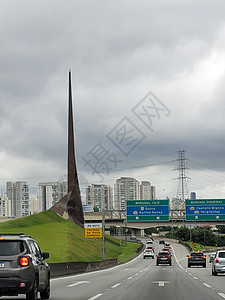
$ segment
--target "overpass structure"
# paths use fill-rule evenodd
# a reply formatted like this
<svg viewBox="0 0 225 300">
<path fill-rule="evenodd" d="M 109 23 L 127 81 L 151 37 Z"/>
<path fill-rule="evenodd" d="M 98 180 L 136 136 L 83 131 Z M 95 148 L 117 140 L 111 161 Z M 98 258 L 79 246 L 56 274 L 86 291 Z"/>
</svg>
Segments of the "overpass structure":
<svg viewBox="0 0 225 300">
<path fill-rule="evenodd" d="M 181 226 L 185 226 L 189 228 L 192 228 L 198 225 L 225 225 L 225 221 L 221 220 L 215 221 L 200 221 L 202 220 L 194 221 L 186 221 L 185 216 L 185 209 L 176 209 L 170 210 L 169 217 L 169 221 L 143 221 L 127 222 L 126 210 L 113 210 L 105 211 L 105 228 L 109 230 L 110 226 L 129 228 L 134 235 L 140 236 L 144 236 L 144 229 L 161 226 L 172 226 L 170 227 L 176 226 L 180 227 Z M 102 216 L 102 212 L 84 212 L 85 223 L 91 223 L 102 222 L 103 218 Z"/>
</svg>

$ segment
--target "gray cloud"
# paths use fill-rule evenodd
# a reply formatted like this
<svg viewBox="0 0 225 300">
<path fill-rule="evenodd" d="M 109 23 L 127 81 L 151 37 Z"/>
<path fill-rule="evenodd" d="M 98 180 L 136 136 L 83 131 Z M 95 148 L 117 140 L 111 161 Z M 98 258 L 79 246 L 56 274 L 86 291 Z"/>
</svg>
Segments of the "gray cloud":
<svg viewBox="0 0 225 300">
<path fill-rule="evenodd" d="M 162 190 L 161 182 L 170 181 L 174 174 L 169 172 L 171 161 L 177 157 L 176 150 L 187 149 L 187 155 L 193 162 L 191 171 L 193 175 L 200 170 L 204 170 L 206 178 L 211 170 L 215 170 L 220 189 L 218 193 L 222 193 L 225 179 L 223 127 L 224 129 L 224 70 L 223 63 L 225 46 L 223 41 L 225 24 L 223 13 L 225 5 L 221 0 L 213 1 L 147 1 L 87 1 L 57 0 L 43 1 L 0 1 L 0 36 L 1 40 L 0 59 L 0 162 L 2 166 L 0 173 L 2 189 L 8 178 L 21 178 L 32 181 L 32 186 L 51 177 L 57 179 L 65 174 L 67 133 L 67 107 L 68 69 L 72 68 L 76 143 L 76 151 L 79 170 L 86 181 L 91 182 L 95 176 L 84 165 L 82 158 L 100 141 L 121 160 L 116 169 L 104 178 L 111 184 L 116 177 L 124 173 L 140 176 L 145 173 L 143 166 L 149 167 L 147 177 L 155 180 L 159 190 Z M 128 117 L 143 133 L 146 137 L 126 158 L 116 146 L 109 141 L 107 135 L 124 117 Z M 132 109 L 151 90 L 172 112 L 168 118 L 162 118 L 155 124 L 153 133 L 132 114 Z M 169 196 L 175 196 L 174 185 L 173 189 L 168 187 Z M 164 180 L 160 174 L 164 165 L 166 171 Z M 206 193 L 203 187 L 199 186 L 199 193 Z M 205 185 L 210 184 L 210 179 L 205 179 Z M 23 161 L 24 168 L 19 165 Z M 13 170 L 16 164 L 17 170 Z"/>
</svg>

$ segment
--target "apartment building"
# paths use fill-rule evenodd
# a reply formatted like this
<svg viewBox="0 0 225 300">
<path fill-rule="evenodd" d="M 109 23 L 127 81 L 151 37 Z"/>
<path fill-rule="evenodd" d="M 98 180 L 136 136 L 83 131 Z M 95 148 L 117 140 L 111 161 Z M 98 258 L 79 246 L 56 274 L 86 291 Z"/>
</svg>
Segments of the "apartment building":
<svg viewBox="0 0 225 300">
<path fill-rule="evenodd" d="M 18 181 L 14 182 L 7 182 L 6 185 L 6 193 L 7 197 L 11 203 L 11 216 L 17 217 L 24 216 L 28 216 L 29 214 L 29 188 L 27 182 L 23 181 Z"/>
<path fill-rule="evenodd" d="M 114 209 L 119 210 L 126 210 L 126 201 L 129 200 L 140 200 L 140 182 L 134 178 L 128 177 L 122 177 L 119 179 L 117 179 L 115 184 L 114 185 Z"/>
<path fill-rule="evenodd" d="M 67 194 L 67 182 L 42 182 L 44 183 L 39 183 L 37 187 L 37 191 L 38 211 L 40 212 L 46 210 L 50 208 L 57 202 Z"/>
<path fill-rule="evenodd" d="M 108 210 L 112 210 L 113 206 L 113 196 L 112 187 L 107 185 L 102 185 L 92 184 L 86 188 L 86 205 L 93 205 L 94 209 L 96 209 L 100 211 L 102 211 L 102 209 Z"/>
<path fill-rule="evenodd" d="M 10 217 L 11 215 L 11 202 L 7 197 L 2 195 L 0 198 L 0 216 L 6 217 Z"/>
</svg>

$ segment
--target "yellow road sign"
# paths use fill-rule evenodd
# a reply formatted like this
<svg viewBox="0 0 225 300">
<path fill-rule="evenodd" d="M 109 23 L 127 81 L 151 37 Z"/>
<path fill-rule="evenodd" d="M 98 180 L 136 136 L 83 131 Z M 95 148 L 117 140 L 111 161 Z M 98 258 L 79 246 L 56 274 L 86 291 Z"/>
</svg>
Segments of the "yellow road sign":
<svg viewBox="0 0 225 300">
<path fill-rule="evenodd" d="M 102 238 L 102 224 L 100 223 L 92 223 L 88 224 L 85 224 L 84 228 L 85 230 L 85 238 Z"/>
</svg>

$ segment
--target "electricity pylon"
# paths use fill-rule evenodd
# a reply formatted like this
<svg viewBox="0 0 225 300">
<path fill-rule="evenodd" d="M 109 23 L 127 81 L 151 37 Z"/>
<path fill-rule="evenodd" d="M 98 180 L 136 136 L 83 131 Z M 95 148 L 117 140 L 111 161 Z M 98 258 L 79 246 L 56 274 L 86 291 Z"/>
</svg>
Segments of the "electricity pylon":
<svg viewBox="0 0 225 300">
<path fill-rule="evenodd" d="M 180 181 L 178 182 L 177 197 L 178 201 L 177 202 L 177 208 L 181 205 L 179 204 L 184 204 L 186 198 L 187 200 L 188 196 L 188 189 L 187 180 L 191 178 L 186 175 L 186 174 L 189 169 L 186 165 L 186 164 L 188 160 L 189 159 L 185 158 L 185 154 L 186 150 L 179 150 L 178 153 L 178 158 L 175 160 L 178 161 L 178 166 L 177 170 L 179 171 L 179 176 L 176 178 Z"/>
</svg>

